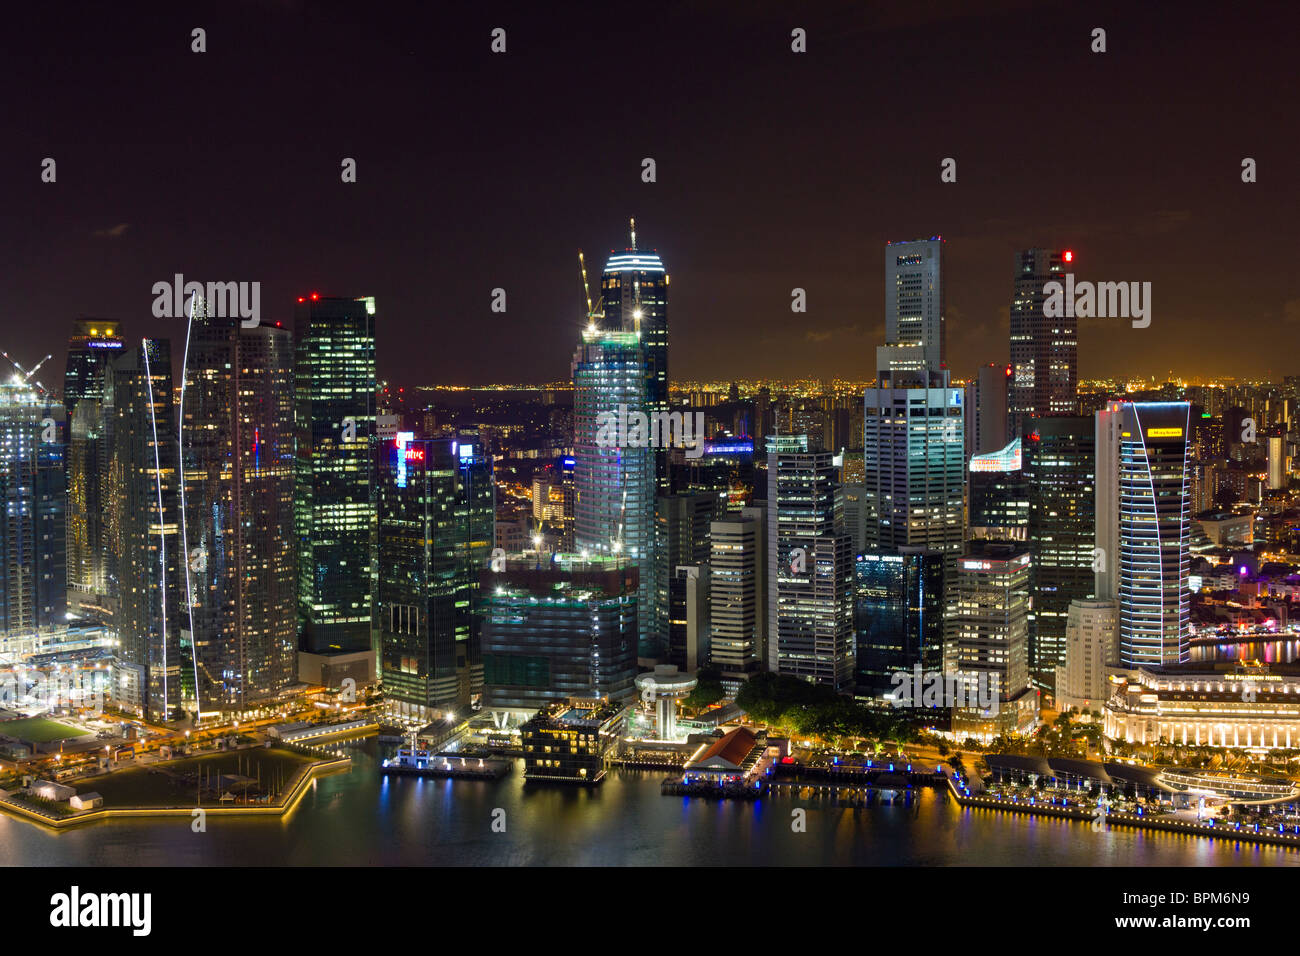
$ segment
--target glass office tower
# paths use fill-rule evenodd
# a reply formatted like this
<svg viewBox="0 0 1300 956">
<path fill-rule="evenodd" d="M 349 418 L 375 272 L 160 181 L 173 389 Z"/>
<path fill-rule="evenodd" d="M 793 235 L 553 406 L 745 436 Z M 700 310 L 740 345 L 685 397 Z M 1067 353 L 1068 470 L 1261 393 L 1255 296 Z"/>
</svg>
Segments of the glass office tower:
<svg viewBox="0 0 1300 956">
<path fill-rule="evenodd" d="M 1084 416 L 1050 416 L 1026 418 L 1024 473 L 1029 492 L 1029 541 L 1031 552 L 1030 669 L 1037 684 L 1049 689 L 1054 683 L 1056 669 L 1065 663 L 1067 623 L 1072 602 L 1091 600 L 1094 594 L 1093 553 L 1095 542 L 1095 430 L 1092 418 Z"/>
<path fill-rule="evenodd" d="M 647 443 L 631 444 L 625 427 L 616 435 L 602 434 L 602 425 L 634 412 L 645 412 L 648 406 L 645 356 L 638 333 L 587 328 L 582 334 L 582 341 L 573 360 L 575 439 L 574 445 L 575 545 L 581 554 L 620 556 L 640 568 L 638 601 L 639 657 L 654 661 L 663 653 L 664 636 L 654 629 L 658 619 L 654 567 L 656 475 L 655 450 Z"/>
<path fill-rule="evenodd" d="M 375 558 L 376 516 L 372 451 L 376 416 L 375 303 L 374 298 L 329 298 L 313 295 L 299 299 L 294 318 L 295 358 L 295 426 L 298 456 L 295 495 L 295 530 L 298 552 L 298 622 L 300 650 L 316 653 L 368 651 L 372 649 L 371 620 Z"/>
<path fill-rule="evenodd" d="M 0 504 L 4 507 L 0 530 L 0 634 L 35 630 L 66 624 L 65 449 L 66 427 L 64 408 L 36 383 L 15 374 L 12 381 L 0 382 Z"/>
<path fill-rule="evenodd" d="M 499 570 L 482 571 L 484 708 L 496 712 L 532 713 L 549 703 L 577 698 L 631 699 L 637 670 L 637 617 L 638 569 L 610 556 L 525 553 L 508 557 Z"/>
<path fill-rule="evenodd" d="M 1190 566 L 1190 506 L 1188 462 L 1189 402 L 1112 402 L 1097 414 L 1097 546 L 1105 560 L 1097 575 L 1097 599 L 1119 601 L 1118 664 L 1127 667 L 1180 664 L 1190 660 L 1190 593 L 1187 586 Z"/>
<path fill-rule="evenodd" d="M 645 360 L 646 396 L 647 410 L 655 414 L 668 411 L 668 328 L 667 305 L 669 277 L 657 252 L 637 248 L 636 232 L 633 224 L 628 248 L 621 252 L 610 251 L 600 283 L 606 326 L 612 329 L 639 334 Z M 668 457 L 665 448 L 656 452 L 656 487 L 659 494 L 669 491 Z"/>
<path fill-rule="evenodd" d="M 857 556 L 855 566 L 856 695 L 861 698 L 879 699 L 898 688 L 891 676 L 899 672 L 911 673 L 917 663 L 927 672 L 942 670 L 943 663 L 944 633 L 944 562 L 941 554 L 920 549 L 904 549 L 898 554 L 863 553 Z"/>
<path fill-rule="evenodd" d="M 492 461 L 477 443 L 458 439 L 418 439 L 408 432 L 400 432 L 395 439 L 383 442 L 378 451 L 379 555 L 378 617 L 379 663 L 387 700 L 394 718 L 422 723 L 466 712 L 483 687 L 479 616 L 480 572 L 488 566 L 493 543 L 495 504 Z"/>
</svg>

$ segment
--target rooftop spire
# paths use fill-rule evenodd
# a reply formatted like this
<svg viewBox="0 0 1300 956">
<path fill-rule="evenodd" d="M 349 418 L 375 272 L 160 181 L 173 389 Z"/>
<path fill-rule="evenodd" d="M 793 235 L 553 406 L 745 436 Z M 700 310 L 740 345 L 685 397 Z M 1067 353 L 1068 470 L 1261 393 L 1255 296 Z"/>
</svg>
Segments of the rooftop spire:
<svg viewBox="0 0 1300 956">
<path fill-rule="evenodd" d="M 636 242 L 635 217 L 631 217 L 629 221 L 630 223 L 630 233 L 631 247 L 634 252 L 637 249 Z"/>
</svg>

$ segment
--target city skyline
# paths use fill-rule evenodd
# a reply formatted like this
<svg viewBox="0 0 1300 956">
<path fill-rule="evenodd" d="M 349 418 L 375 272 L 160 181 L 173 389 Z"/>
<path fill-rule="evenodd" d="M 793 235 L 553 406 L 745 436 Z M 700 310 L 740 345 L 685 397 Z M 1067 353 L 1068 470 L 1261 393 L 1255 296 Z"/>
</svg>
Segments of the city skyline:
<svg viewBox="0 0 1300 956">
<path fill-rule="evenodd" d="M 1147 905 L 1115 868 L 1300 865 L 1300 273 L 1292 261 L 1300 135 L 1286 120 L 1296 13 L 1206 16 L 1101 0 L 1088 8 L 1005 0 L 897 5 L 679 0 L 595 8 L 395 4 L 331 10 L 330 0 L 238 0 L 207 11 L 157 4 L 154 16 L 72 2 L 23 11 L 8 22 L 0 175 L 12 226 L 0 241 L 4 371 L 0 382 L 0 839 L 12 865 L 97 868 L 14 912 L 54 928 L 149 928 L 151 917 L 221 931 L 239 912 L 207 916 L 188 878 L 116 894 L 116 866 L 242 867 L 254 896 L 280 912 L 299 894 L 257 885 L 264 866 L 374 867 L 426 866 L 1097 866 L 1096 890 L 1124 900 L 1063 916 L 966 871 L 937 899 L 1065 927 Z M 1216 875 L 1197 912 L 1276 912 Z M 369 945 L 429 934 L 395 925 L 386 904 L 363 920 Z"/>
</svg>

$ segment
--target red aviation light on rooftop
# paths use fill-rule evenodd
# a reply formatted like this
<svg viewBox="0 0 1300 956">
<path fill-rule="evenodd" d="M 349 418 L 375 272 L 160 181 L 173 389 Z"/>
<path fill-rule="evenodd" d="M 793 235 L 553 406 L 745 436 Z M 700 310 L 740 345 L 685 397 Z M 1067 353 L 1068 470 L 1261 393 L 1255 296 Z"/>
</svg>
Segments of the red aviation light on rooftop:
<svg viewBox="0 0 1300 956">
<path fill-rule="evenodd" d="M 310 297 L 312 301 L 316 301 L 319 300 L 319 295 L 320 294 L 313 292 Z"/>
<path fill-rule="evenodd" d="M 1065 250 L 1063 253 L 1063 260 L 1068 263 L 1072 262 L 1074 254 L 1071 250 Z"/>
<path fill-rule="evenodd" d="M 297 299 L 297 303 L 301 303 L 305 302 L 305 297 L 300 296 Z"/>
</svg>

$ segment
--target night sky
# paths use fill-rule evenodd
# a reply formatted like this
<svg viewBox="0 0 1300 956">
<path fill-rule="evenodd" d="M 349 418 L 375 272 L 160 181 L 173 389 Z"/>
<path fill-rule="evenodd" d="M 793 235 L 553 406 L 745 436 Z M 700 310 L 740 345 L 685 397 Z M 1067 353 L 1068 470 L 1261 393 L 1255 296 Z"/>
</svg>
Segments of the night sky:
<svg viewBox="0 0 1300 956">
<path fill-rule="evenodd" d="M 36 11 L 9 7 L 0 41 L 0 197 L 0 346 L 28 365 L 52 351 L 59 386 L 70 320 L 78 315 L 118 317 L 132 335 L 183 335 L 180 321 L 152 318 L 152 283 L 172 279 L 262 281 L 262 321 L 289 320 L 297 294 L 375 295 L 380 375 L 405 384 L 565 380 L 584 310 L 575 252 L 583 247 L 594 284 L 609 248 L 626 245 L 626 218 L 636 215 L 640 245 L 658 248 L 670 273 L 670 371 L 674 378 L 870 376 L 883 332 L 882 250 L 885 240 L 945 236 L 950 364 L 958 375 L 1006 357 L 1013 252 L 1035 244 L 1072 248 L 1079 279 L 1151 281 L 1154 313 L 1146 330 L 1112 318 L 1081 321 L 1080 375 L 1267 375 L 1300 373 L 1300 277 L 1297 270 L 1300 151 L 1296 82 L 1297 5 L 662 2 L 629 4 L 351 3 L 345 5 L 229 0 L 223 4 L 50 4 Z M 808 314 L 790 313 L 790 289 L 807 289 Z M 1241 183 L 1242 157 L 1258 160 L 1258 183 Z M 942 158 L 957 159 L 958 183 L 940 183 Z M 791 28 L 807 29 L 808 53 L 791 53 Z M 342 158 L 357 159 L 358 183 L 340 182 Z M 492 288 L 507 289 L 508 313 L 490 312 Z M 190 53 L 193 27 L 206 28 L 208 53 Z M 490 53 L 490 32 L 507 29 L 507 54 Z M 641 158 L 656 159 L 658 182 L 641 183 Z M 1106 28 L 1108 53 L 1089 51 L 1095 26 Z M 41 160 L 56 158 L 57 183 L 40 182 Z"/>
</svg>

